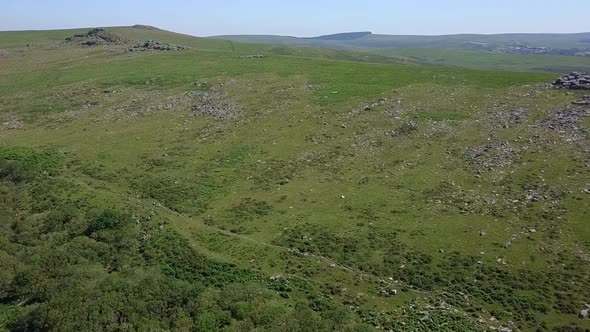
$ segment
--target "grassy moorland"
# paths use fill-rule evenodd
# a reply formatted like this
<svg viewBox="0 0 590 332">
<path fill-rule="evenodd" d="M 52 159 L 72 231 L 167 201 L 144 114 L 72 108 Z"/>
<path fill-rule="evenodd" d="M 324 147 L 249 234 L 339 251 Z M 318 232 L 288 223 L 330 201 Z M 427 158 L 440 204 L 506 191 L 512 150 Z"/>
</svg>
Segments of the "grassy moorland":
<svg viewBox="0 0 590 332">
<path fill-rule="evenodd" d="M 426 36 L 382 35 L 374 34 L 368 33 L 348 33 L 309 38 L 266 35 L 241 35 L 212 37 L 236 42 L 278 45 L 276 47 L 297 47 L 304 50 L 310 47 L 349 50 L 375 55 L 400 57 L 417 63 L 478 69 L 521 71 L 535 71 L 561 73 L 573 70 L 590 70 L 590 57 L 572 56 L 575 52 L 590 49 L 590 33 L 566 34 L 542 34 L 456 35 Z M 544 47 L 551 50 L 552 55 L 516 54 L 508 54 L 503 51 L 503 47 L 511 47 L 517 45 L 525 45 L 529 47 Z M 569 57 L 560 52 L 571 51 Z"/>
<path fill-rule="evenodd" d="M 544 47 L 558 49 L 587 49 L 590 43 L 590 33 L 553 34 L 463 34 L 425 36 L 427 35 L 396 35 L 374 34 L 367 32 L 354 32 L 306 38 L 272 35 L 236 35 L 216 36 L 212 38 L 252 43 L 298 46 L 344 49 L 382 49 L 407 48 L 414 49 L 418 48 L 429 49 L 444 48 L 458 50 L 472 50 L 476 44 L 497 45 L 526 45 L 534 47 Z"/>
<path fill-rule="evenodd" d="M 373 52 L 386 56 L 396 56 L 403 57 L 416 62 L 428 64 L 479 69 L 523 71 L 537 71 L 563 73 L 582 70 L 586 71 L 590 71 L 590 57 L 557 56 L 551 55 L 518 55 L 489 52 L 453 50 L 449 49 L 400 49 L 396 50 L 381 50 Z"/>
<path fill-rule="evenodd" d="M 492 328 L 516 331 L 587 331 L 590 321 L 577 316 L 590 300 L 590 229 L 587 223 L 590 214 L 589 121 L 573 102 L 583 94 L 547 87 L 553 74 L 479 70 L 417 64 L 398 56 L 365 57 L 355 52 L 271 47 L 195 38 L 147 28 L 112 28 L 131 42 L 149 39 L 192 47 L 184 51 L 126 52 L 126 45 L 85 47 L 62 41 L 76 31 L 0 33 L 0 270 L 0 328 L 11 330 L 366 331 L 381 329 L 397 331 L 484 331 Z"/>
</svg>

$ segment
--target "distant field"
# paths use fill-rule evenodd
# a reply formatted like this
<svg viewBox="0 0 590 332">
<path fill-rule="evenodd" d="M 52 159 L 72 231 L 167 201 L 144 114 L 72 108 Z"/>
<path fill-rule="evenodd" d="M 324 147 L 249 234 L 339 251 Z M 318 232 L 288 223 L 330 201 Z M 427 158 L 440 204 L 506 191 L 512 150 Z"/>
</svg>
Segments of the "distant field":
<svg viewBox="0 0 590 332">
<path fill-rule="evenodd" d="M 590 57 L 553 56 L 547 55 L 517 55 L 486 52 L 468 51 L 464 51 L 445 49 L 400 49 L 394 50 L 371 51 L 380 55 L 404 57 L 414 60 L 418 62 L 446 66 L 500 70 L 523 71 L 542 71 L 560 73 L 566 73 L 570 71 L 590 71 Z"/>
<path fill-rule="evenodd" d="M 372 34 L 365 35 L 360 38 L 348 39 L 343 39 L 337 34 L 333 39 L 326 35 L 319 38 L 301 38 L 285 36 L 265 35 L 240 35 L 216 36 L 211 38 L 224 39 L 245 42 L 277 44 L 296 46 L 321 47 L 328 47 L 344 49 L 380 49 L 403 48 L 439 48 L 462 49 L 469 47 L 471 43 L 479 43 L 505 45 L 524 44 L 534 47 L 545 47 L 561 49 L 578 48 L 589 48 L 590 33 L 579 33 L 577 34 L 507 34 L 487 35 L 465 34 L 433 36 L 394 35 Z"/>
<path fill-rule="evenodd" d="M 358 38 L 341 40 L 339 35 L 335 35 L 331 40 L 329 36 L 318 38 L 299 38 L 284 36 L 220 36 L 214 37 L 244 43 L 273 44 L 282 46 L 328 48 L 359 51 L 387 56 L 395 56 L 413 59 L 423 63 L 481 69 L 487 69 L 517 71 L 531 71 L 564 72 L 574 70 L 590 70 L 590 57 L 557 56 L 551 55 L 522 55 L 473 50 L 473 43 L 482 43 L 492 45 L 506 45 L 523 44 L 533 47 L 546 47 L 560 49 L 585 49 L 590 48 L 590 32 L 580 34 L 518 34 L 496 35 L 459 35 L 437 36 L 398 36 L 371 34 Z"/>
</svg>

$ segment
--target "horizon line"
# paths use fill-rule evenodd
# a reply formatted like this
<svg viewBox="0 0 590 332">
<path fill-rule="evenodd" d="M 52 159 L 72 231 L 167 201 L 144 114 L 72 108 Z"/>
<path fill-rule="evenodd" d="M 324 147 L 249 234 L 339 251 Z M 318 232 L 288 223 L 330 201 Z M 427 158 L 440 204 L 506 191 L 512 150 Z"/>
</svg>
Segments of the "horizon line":
<svg viewBox="0 0 590 332">
<path fill-rule="evenodd" d="M 435 34 L 401 34 L 374 32 L 366 30 L 350 31 L 329 33 L 327 34 L 319 34 L 311 36 L 301 36 L 283 34 L 263 33 L 249 33 L 239 34 L 229 33 L 209 35 L 200 35 L 184 32 L 180 32 L 146 24 L 136 24 L 132 25 L 121 25 L 99 26 L 66 27 L 62 28 L 35 29 L 0 30 L 0 32 L 23 32 L 46 31 L 75 30 L 81 29 L 104 28 L 132 28 L 136 26 L 144 26 L 181 34 L 189 35 L 195 37 L 202 37 L 207 38 L 229 36 L 272 36 L 298 38 L 309 38 L 327 36 L 338 34 L 361 33 L 368 33 L 374 35 L 405 36 L 431 37 L 444 36 L 471 35 L 516 35 L 520 34 L 533 35 L 565 35 L 590 34 L 590 31 L 570 32 L 504 32 L 482 33 L 467 32 Z"/>
</svg>

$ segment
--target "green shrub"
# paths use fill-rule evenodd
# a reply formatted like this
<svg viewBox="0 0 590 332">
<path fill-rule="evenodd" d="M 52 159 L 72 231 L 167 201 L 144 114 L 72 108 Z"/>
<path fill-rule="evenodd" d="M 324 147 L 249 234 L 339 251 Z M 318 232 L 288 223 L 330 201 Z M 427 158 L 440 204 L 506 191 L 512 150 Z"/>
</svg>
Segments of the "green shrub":
<svg viewBox="0 0 590 332">
<path fill-rule="evenodd" d="M 91 213 L 91 220 L 86 232 L 88 235 L 98 231 L 105 230 L 114 230 L 122 228 L 127 225 L 131 223 L 131 218 L 128 214 L 115 210 L 107 209 L 100 212 L 95 212 Z"/>
<path fill-rule="evenodd" d="M 263 217 L 269 215 L 272 211 L 272 206 L 265 201 L 261 201 L 251 198 L 243 198 L 239 204 L 233 207 L 229 210 L 235 218 L 242 220 L 252 220 L 259 217 Z"/>
<path fill-rule="evenodd" d="M 60 170 L 64 162 L 64 158 L 62 154 L 54 150 L 38 151 L 32 148 L 26 147 L 0 147 L 0 159 L 16 162 L 24 170 L 35 172 L 46 172 L 50 174 L 55 174 Z"/>
<path fill-rule="evenodd" d="M 11 181 L 17 183 L 24 181 L 29 176 L 29 172 L 27 172 L 21 164 L 16 162 L 4 159 L 0 159 L 0 180 L 4 180 Z"/>
</svg>

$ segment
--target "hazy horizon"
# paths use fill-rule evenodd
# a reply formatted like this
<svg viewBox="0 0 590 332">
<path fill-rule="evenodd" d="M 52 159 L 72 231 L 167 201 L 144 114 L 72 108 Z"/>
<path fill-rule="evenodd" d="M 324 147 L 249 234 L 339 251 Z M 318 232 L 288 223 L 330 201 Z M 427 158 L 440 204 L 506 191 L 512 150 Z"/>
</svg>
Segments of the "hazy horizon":
<svg viewBox="0 0 590 332">
<path fill-rule="evenodd" d="M 376 34 L 409 35 L 486 34 L 519 33 L 581 33 L 589 31 L 585 15 L 590 11 L 590 1 L 574 0 L 564 3 L 525 0 L 517 1 L 504 0 L 475 2 L 464 0 L 447 1 L 443 3 L 433 0 L 426 0 L 420 3 L 378 0 L 361 2 L 348 0 L 340 1 L 330 0 L 322 2 L 303 0 L 296 3 L 278 3 L 267 0 L 252 0 L 247 3 L 230 0 L 223 3 L 188 3 L 178 0 L 165 1 L 151 0 L 145 1 L 131 0 L 123 2 L 111 0 L 83 4 L 70 0 L 58 0 L 50 2 L 34 0 L 9 0 L 0 7 L 0 30 L 37 30 L 116 26 L 127 26 L 137 24 L 146 24 L 173 31 L 198 36 L 237 35 L 249 34 L 306 37 L 324 35 L 343 32 L 370 31 Z"/>
</svg>

